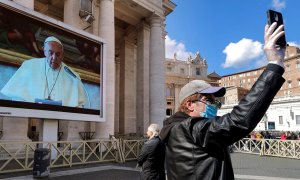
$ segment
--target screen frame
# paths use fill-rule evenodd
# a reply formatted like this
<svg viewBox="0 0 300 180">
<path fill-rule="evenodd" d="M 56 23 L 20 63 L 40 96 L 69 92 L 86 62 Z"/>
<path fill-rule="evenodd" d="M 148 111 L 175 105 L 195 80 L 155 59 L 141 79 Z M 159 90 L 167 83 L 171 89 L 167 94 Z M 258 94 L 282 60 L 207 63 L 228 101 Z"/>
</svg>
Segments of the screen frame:
<svg viewBox="0 0 300 180">
<path fill-rule="evenodd" d="M 15 12 L 21 15 L 26 16 L 33 19 L 54 27 L 59 28 L 70 33 L 75 36 L 88 39 L 101 44 L 102 48 L 100 68 L 100 76 L 99 80 L 100 86 L 100 110 L 87 109 L 83 108 L 78 108 L 63 106 L 56 106 L 44 104 L 6 100 L 0 100 L 0 116 L 19 117 L 37 118 L 48 119 L 54 119 L 73 120 L 84 121 L 105 122 L 106 117 L 105 106 L 104 100 L 106 99 L 106 92 L 105 88 L 106 76 L 106 71 L 103 67 L 105 63 L 106 59 L 106 48 L 105 41 L 99 37 L 84 31 L 42 14 L 17 4 L 9 1 L 4 2 L 1 0 L 0 5 L 2 7 Z"/>
</svg>

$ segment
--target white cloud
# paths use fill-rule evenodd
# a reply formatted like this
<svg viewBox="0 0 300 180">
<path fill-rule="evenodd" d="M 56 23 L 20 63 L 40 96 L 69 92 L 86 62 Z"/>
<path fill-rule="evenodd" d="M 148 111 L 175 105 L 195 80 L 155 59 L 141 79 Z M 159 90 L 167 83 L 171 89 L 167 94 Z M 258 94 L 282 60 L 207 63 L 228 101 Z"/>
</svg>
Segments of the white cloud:
<svg viewBox="0 0 300 180">
<path fill-rule="evenodd" d="M 280 11 L 285 8 L 285 4 L 286 6 L 285 1 L 286 0 L 272 0 L 272 6 L 275 10 Z"/>
<path fill-rule="evenodd" d="M 289 42 L 287 43 L 291 46 L 295 46 L 300 48 L 300 44 L 296 42 Z"/>
<path fill-rule="evenodd" d="M 263 47 L 262 43 L 258 42 L 259 41 L 254 41 L 250 39 L 242 38 L 239 42 L 235 43 L 231 43 L 225 47 L 224 51 L 222 52 L 226 54 L 226 58 L 225 63 L 221 64 L 225 68 L 233 67 L 237 68 L 248 67 L 250 63 L 251 64 L 256 64 L 256 66 L 258 66 L 264 64 L 264 60 L 262 56 L 263 55 L 263 51 L 262 47 Z"/>
<path fill-rule="evenodd" d="M 256 60 L 255 63 L 255 67 L 259 67 L 266 66 L 268 62 L 268 61 L 264 55 L 262 58 Z"/>
<path fill-rule="evenodd" d="M 167 34 L 165 41 L 165 54 L 166 58 L 174 58 L 174 53 L 176 53 L 176 58 L 179 60 L 187 60 L 189 55 L 194 54 L 192 53 L 187 51 L 185 45 L 183 43 L 179 42 L 178 43 L 175 39 L 171 39 Z"/>
</svg>

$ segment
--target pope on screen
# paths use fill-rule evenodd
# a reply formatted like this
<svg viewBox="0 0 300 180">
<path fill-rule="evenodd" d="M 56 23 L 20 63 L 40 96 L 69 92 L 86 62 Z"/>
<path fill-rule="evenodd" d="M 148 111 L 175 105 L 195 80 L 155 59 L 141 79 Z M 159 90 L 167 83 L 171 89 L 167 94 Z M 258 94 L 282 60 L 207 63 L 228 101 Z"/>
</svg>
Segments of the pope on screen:
<svg viewBox="0 0 300 180">
<path fill-rule="evenodd" d="M 3 88 L 0 92 L 13 100 L 31 102 L 52 104 L 75 107 L 82 107 L 86 104 L 87 98 L 84 87 L 78 74 L 73 71 L 72 69 L 62 62 L 64 55 L 63 45 L 62 45 L 61 41 L 54 37 L 47 37 L 44 43 L 44 58 L 36 58 L 25 61 Z"/>
</svg>

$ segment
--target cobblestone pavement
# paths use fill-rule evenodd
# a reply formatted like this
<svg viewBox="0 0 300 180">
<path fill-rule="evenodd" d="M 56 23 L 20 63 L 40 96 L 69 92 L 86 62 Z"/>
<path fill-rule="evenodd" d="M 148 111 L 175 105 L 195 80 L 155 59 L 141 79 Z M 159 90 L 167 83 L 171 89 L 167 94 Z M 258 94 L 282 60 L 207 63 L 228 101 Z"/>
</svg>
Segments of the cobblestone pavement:
<svg viewBox="0 0 300 180">
<path fill-rule="evenodd" d="M 232 153 L 232 161 L 234 169 L 236 179 L 239 180 L 296 180 L 296 179 L 300 180 L 300 160 L 273 157 L 261 156 L 248 154 Z M 135 169 L 136 161 L 132 161 L 123 164 L 115 163 L 96 164 L 92 164 L 81 166 L 75 166 L 71 168 L 63 168 L 51 169 L 50 177 L 45 179 L 62 180 L 122 180 L 139 180 L 139 172 Z M 25 172 L 21 173 L 5 174 L 0 175 L 0 178 L 15 180 L 29 180 L 33 179 L 31 172 Z"/>
</svg>

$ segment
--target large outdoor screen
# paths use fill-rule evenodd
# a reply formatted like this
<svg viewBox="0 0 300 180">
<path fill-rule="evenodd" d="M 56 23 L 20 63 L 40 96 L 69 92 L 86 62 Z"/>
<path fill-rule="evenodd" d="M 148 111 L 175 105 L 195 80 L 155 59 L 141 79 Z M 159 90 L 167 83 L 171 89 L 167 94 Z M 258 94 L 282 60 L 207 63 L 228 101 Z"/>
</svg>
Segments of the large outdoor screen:
<svg viewBox="0 0 300 180">
<path fill-rule="evenodd" d="M 103 118 L 103 71 L 102 67 L 103 59 L 103 41 L 98 37 L 79 29 L 70 26 L 51 18 L 23 7 L 10 4 L 10 2 L 4 3 L 0 2 L 0 116 L 27 117 L 92 121 L 101 121 Z M 58 65 L 56 69 L 51 66 L 50 59 L 60 55 L 62 54 L 62 63 Z M 44 42 L 50 37 L 50 42 L 58 43 L 58 54 L 52 49 L 48 49 L 50 45 Z M 48 55 L 52 53 L 56 55 Z"/>
</svg>

